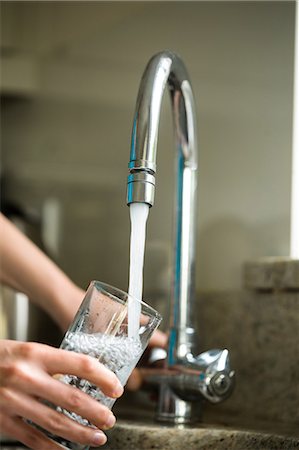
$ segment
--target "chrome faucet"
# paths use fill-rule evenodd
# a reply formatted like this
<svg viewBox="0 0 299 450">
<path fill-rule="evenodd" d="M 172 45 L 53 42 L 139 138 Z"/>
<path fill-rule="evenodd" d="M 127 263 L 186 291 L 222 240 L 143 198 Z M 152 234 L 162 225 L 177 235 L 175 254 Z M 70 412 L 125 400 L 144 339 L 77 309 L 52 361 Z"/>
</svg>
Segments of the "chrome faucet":
<svg viewBox="0 0 299 450">
<path fill-rule="evenodd" d="M 157 349 L 151 356 L 151 361 L 156 368 L 148 372 L 147 381 L 160 386 L 160 395 L 157 415 L 157 419 L 177 423 L 188 423 L 197 417 L 193 412 L 193 403 L 199 404 L 201 399 L 205 398 L 214 403 L 221 401 L 229 395 L 233 387 L 234 373 L 230 368 L 228 351 L 215 349 L 198 355 L 198 345 L 194 323 L 195 309 L 194 301 L 195 295 L 195 257 L 196 211 L 197 159 L 197 139 L 195 110 L 193 94 L 188 74 L 181 58 L 173 52 L 165 51 L 154 55 L 146 67 L 141 82 L 137 99 L 133 125 L 127 189 L 127 203 L 140 202 L 153 206 L 155 187 L 157 138 L 162 98 L 167 84 L 170 92 L 176 143 L 177 173 L 175 224 L 175 258 L 173 270 L 173 283 L 170 313 L 170 326 L 168 350 Z"/>
</svg>

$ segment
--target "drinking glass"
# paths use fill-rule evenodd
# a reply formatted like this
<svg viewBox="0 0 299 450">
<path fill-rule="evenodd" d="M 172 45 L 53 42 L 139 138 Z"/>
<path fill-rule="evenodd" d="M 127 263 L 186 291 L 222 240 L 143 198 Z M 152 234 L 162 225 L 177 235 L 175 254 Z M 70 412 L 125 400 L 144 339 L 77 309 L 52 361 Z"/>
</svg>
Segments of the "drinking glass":
<svg viewBox="0 0 299 450">
<path fill-rule="evenodd" d="M 122 385 L 125 385 L 130 375 L 146 348 L 153 333 L 159 325 L 162 319 L 159 313 L 145 303 L 134 299 L 141 307 L 138 332 L 136 336 L 128 336 L 128 303 L 133 301 L 131 296 L 119 289 L 98 281 L 92 281 L 87 289 L 86 294 L 73 322 L 66 333 L 60 347 L 65 350 L 86 354 L 95 358 L 116 374 Z M 116 400 L 105 396 L 100 388 L 85 380 L 73 375 L 59 375 L 60 381 L 78 388 L 111 409 Z M 47 430 L 41 429 L 45 434 L 64 448 L 75 450 L 86 450 L 90 447 L 75 443 L 54 435 Z M 88 420 L 71 411 L 66 410 L 58 406 L 49 405 L 70 418 L 86 426 L 93 426 Z"/>
</svg>

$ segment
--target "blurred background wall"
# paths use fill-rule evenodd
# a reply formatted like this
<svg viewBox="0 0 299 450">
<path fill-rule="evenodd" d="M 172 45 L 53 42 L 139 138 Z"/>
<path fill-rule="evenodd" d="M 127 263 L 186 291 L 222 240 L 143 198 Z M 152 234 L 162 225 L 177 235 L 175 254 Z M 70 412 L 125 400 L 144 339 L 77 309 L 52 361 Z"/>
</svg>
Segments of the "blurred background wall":
<svg viewBox="0 0 299 450">
<path fill-rule="evenodd" d="M 141 75 L 150 56 L 164 49 L 174 50 L 182 56 L 191 77 L 197 106 L 199 137 L 199 184 L 197 246 L 197 290 L 239 289 L 241 281 L 241 269 L 243 262 L 256 257 L 287 255 L 289 251 L 293 69 L 295 1 L 222 2 L 7 2 L 1 1 L 1 157 L 2 201 L 20 205 L 40 217 L 41 232 L 49 253 L 78 284 L 85 287 L 91 279 L 98 279 L 127 289 L 129 253 L 129 211 L 125 203 L 127 170 L 133 113 Z M 169 286 L 168 274 L 172 256 L 172 213 L 174 186 L 173 135 L 168 95 L 164 97 L 159 138 L 156 202 L 149 214 L 145 262 L 145 297 L 155 290 L 167 291 Z"/>
</svg>

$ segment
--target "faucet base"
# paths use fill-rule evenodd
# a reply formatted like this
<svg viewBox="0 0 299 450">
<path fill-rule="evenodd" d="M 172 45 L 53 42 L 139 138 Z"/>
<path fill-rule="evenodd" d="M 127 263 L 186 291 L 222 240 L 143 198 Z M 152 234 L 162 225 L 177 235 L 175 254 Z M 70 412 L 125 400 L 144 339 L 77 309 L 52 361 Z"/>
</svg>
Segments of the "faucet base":
<svg viewBox="0 0 299 450">
<path fill-rule="evenodd" d="M 201 402 L 194 403 L 183 400 L 177 396 L 169 386 L 164 382 L 160 387 L 160 392 L 159 399 L 156 416 L 156 420 L 160 422 L 165 422 L 175 424 L 189 424 L 195 422 L 199 420 L 201 415 Z M 195 412 L 195 407 L 197 407 Z"/>
</svg>

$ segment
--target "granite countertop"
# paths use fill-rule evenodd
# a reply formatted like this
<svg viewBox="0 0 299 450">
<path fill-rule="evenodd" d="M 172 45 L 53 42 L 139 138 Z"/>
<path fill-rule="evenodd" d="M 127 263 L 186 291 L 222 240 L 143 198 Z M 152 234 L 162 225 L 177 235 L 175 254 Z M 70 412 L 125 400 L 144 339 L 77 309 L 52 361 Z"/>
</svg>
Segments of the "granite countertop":
<svg viewBox="0 0 299 450">
<path fill-rule="evenodd" d="M 126 393 L 123 400 L 118 403 L 114 411 L 117 417 L 117 421 L 115 427 L 107 432 L 109 442 L 101 449 L 114 450 L 148 450 L 152 449 L 165 450 L 180 450 L 184 448 L 190 450 L 244 450 L 248 449 L 255 450 L 291 450 L 299 449 L 299 432 L 295 424 L 277 423 L 259 420 L 258 428 L 255 421 L 250 421 L 241 414 L 231 415 L 221 415 L 217 409 L 205 410 L 203 418 L 203 422 L 199 422 L 189 426 L 179 425 L 172 426 L 155 422 L 154 416 L 155 410 L 155 403 L 151 401 L 146 402 L 147 393 L 138 392 L 134 393 Z"/>
<path fill-rule="evenodd" d="M 202 424 L 198 427 L 187 428 L 183 426 L 170 427 L 152 423 L 127 421 L 120 420 L 112 431 L 108 432 L 108 443 L 103 448 L 111 450 L 147 450 L 151 449 L 166 450 L 180 450 L 184 448 L 191 450 L 225 450 L 229 449 L 240 450 L 252 449 L 275 450 L 282 450 L 299 449 L 299 439 L 292 437 L 288 437 L 257 431 L 229 428 L 218 425 L 206 425 Z"/>
</svg>

